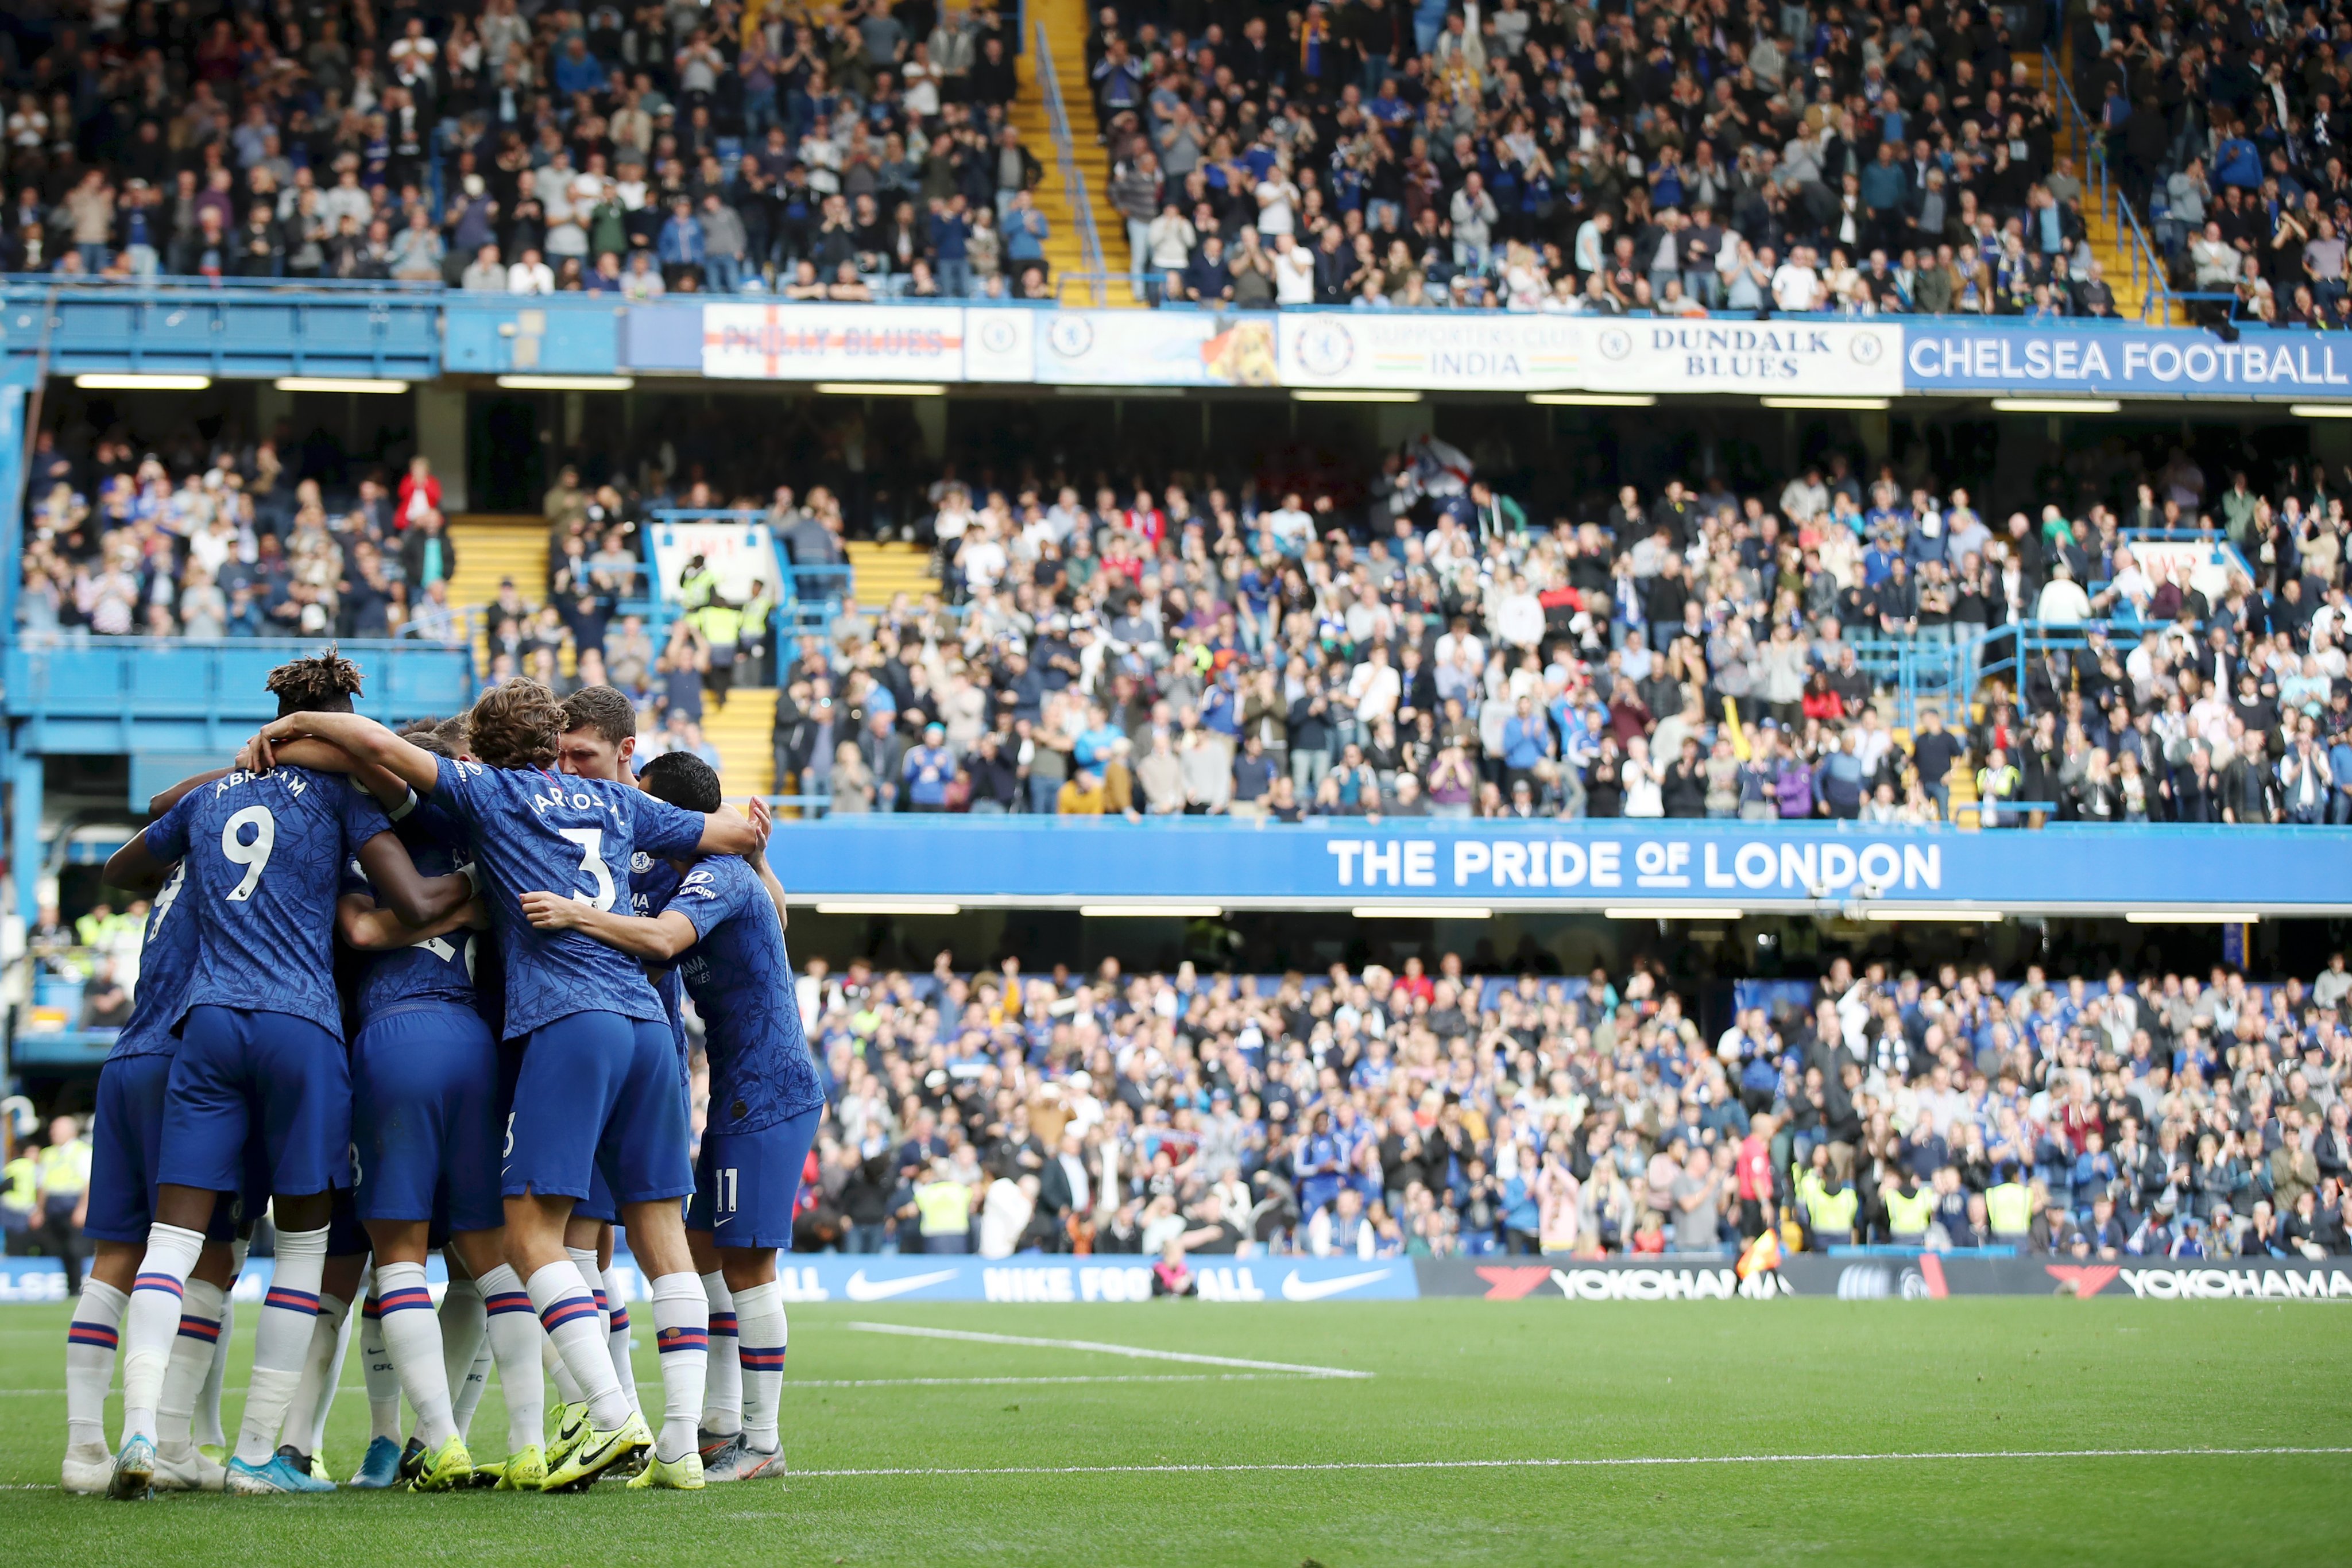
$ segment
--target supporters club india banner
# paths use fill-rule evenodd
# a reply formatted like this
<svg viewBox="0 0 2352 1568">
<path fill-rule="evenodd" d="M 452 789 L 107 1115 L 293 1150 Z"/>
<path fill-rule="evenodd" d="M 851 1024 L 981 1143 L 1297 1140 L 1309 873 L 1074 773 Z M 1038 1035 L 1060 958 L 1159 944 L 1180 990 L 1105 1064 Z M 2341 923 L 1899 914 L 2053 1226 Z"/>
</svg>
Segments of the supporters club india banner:
<svg viewBox="0 0 2352 1568">
<path fill-rule="evenodd" d="M 1094 387 L 1402 390 L 1515 394 L 1587 392 L 1653 395 L 1865 396 L 2012 393 L 2311 401 L 2352 398 L 2352 349 L 2324 334 L 2246 331 L 2233 343 L 2206 332 L 2063 322 L 1717 318 L 1678 319 L 1482 311 L 1068 309 L 1031 305 L 772 303 L 633 306 L 618 369 L 698 370 L 720 379 L 1061 384 Z"/>
</svg>

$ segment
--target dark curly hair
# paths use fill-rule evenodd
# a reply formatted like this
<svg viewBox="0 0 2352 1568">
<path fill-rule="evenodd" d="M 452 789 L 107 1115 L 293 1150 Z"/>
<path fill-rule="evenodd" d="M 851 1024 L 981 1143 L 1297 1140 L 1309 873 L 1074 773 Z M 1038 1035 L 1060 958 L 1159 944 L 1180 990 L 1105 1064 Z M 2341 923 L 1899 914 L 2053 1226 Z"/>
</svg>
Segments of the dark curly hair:
<svg viewBox="0 0 2352 1568">
<path fill-rule="evenodd" d="M 687 752 L 670 752 L 656 758 L 638 771 L 640 784 L 648 794 L 681 809 L 709 814 L 721 810 L 722 792 L 719 776 L 704 759 Z"/>
<path fill-rule="evenodd" d="M 559 741 L 567 723 L 563 706 L 545 685 L 527 677 L 515 677 L 491 688 L 479 698 L 467 718 L 467 736 L 472 755 L 488 766 L 501 768 L 551 768 L 558 755 Z"/>
<path fill-rule="evenodd" d="M 354 706 L 352 698 L 362 691 L 363 677 L 358 666 L 342 657 L 332 645 L 316 656 L 294 660 L 271 671 L 265 688 L 278 698 L 278 716 L 307 712 L 352 712 Z"/>
</svg>

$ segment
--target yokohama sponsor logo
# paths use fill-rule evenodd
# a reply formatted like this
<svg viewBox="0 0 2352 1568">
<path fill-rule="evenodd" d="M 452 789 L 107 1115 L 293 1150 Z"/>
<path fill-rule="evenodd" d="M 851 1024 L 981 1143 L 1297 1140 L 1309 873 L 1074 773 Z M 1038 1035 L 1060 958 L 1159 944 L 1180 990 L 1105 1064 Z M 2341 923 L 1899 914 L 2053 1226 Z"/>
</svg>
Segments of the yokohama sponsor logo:
<svg viewBox="0 0 2352 1568">
<path fill-rule="evenodd" d="M 2272 1269 L 2123 1269 L 2118 1275 L 2135 1297 L 2152 1299 L 2352 1299 L 2352 1274 L 2341 1269 L 2326 1271 Z"/>
<path fill-rule="evenodd" d="M 1786 1281 L 1774 1274 L 1759 1274 L 1742 1283 L 1732 1268 L 1675 1269 L 1654 1268 L 1552 1270 L 1549 1279 L 1568 1299 L 1584 1301 L 1656 1301 L 1727 1300 L 1738 1295 L 1753 1299 L 1794 1293 Z"/>
</svg>

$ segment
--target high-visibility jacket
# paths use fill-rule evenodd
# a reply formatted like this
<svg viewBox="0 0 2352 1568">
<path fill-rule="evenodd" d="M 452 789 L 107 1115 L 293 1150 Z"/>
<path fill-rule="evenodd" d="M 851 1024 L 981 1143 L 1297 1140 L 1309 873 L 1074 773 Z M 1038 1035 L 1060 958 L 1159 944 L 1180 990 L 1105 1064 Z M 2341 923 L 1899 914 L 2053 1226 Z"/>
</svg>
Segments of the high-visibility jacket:
<svg viewBox="0 0 2352 1568">
<path fill-rule="evenodd" d="M 920 1217 L 920 1230 L 924 1236 L 965 1234 L 970 1228 L 971 1191 L 962 1184 L 951 1181 L 934 1181 L 917 1187 L 914 1197 Z"/>
<path fill-rule="evenodd" d="M 38 1183 L 36 1159 L 28 1155 L 20 1155 L 0 1168 L 0 1204 L 21 1214 L 30 1214 L 34 1204 Z"/>
<path fill-rule="evenodd" d="M 1899 1187 L 1887 1187 L 1882 1193 L 1888 1215 L 1888 1228 L 1892 1235 L 1902 1238 L 1925 1237 L 1937 1207 L 1935 1196 L 1929 1189 L 1920 1188 L 1906 1196 Z"/>
<path fill-rule="evenodd" d="M 86 1139 L 74 1138 L 62 1145 L 49 1146 L 40 1151 L 37 1157 L 37 1177 L 40 1191 L 51 1197 L 69 1197 L 78 1195 L 88 1186 L 93 1151 Z"/>
<path fill-rule="evenodd" d="M 2031 1220 L 2030 1191 L 2023 1185 L 2013 1181 L 1998 1184 L 1988 1189 L 1985 1195 L 1989 1228 L 1995 1236 L 2022 1237 L 2028 1233 Z"/>
<path fill-rule="evenodd" d="M 1842 1242 L 1851 1240 L 1859 1202 L 1858 1193 L 1849 1185 L 1832 1193 L 1817 1179 L 1811 1179 L 1802 1196 L 1817 1247 L 1829 1245 L 1832 1239 Z"/>
</svg>

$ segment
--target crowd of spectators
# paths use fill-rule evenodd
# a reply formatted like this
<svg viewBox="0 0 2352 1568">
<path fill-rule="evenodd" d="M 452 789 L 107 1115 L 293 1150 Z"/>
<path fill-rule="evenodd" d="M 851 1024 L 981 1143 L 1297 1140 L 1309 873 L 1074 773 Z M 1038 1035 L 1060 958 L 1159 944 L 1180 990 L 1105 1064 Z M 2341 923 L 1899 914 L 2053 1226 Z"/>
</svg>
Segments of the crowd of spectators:
<svg viewBox="0 0 2352 1568">
<path fill-rule="evenodd" d="M 1403 0 L 1342 0 L 1265 17 L 1190 5 L 1159 26 L 1107 6 L 1087 47 L 1096 105 L 1112 162 L 1106 203 L 1126 234 L 1131 276 L 1156 298 L 1209 303 L 1415 308 L 1449 305 L 1568 312 L 2115 315 L 2115 294 L 2089 245 L 2082 210 L 2084 172 L 2056 151 L 2064 112 L 2012 27 L 2040 23 L 2026 5 L 1730 4 L 1591 8 L 1549 0 L 1415 6 Z"/>
<path fill-rule="evenodd" d="M 2352 237 L 2352 184 L 2343 150 L 2352 84 L 2335 38 L 2345 19 L 2341 5 L 2202 8 L 2155 4 L 2116 5 L 2100 0 L 2077 9 L 2070 24 L 2074 82 L 2128 202 L 2144 214 L 2178 287 L 2209 296 L 2200 312 L 2280 325 L 2341 328 L 2352 319 L 2347 291 L 2346 242 Z"/>
<path fill-rule="evenodd" d="M 1364 508 L 1174 479 L 1094 491 L 1047 476 L 978 494 L 950 478 L 934 487 L 950 604 L 898 606 L 790 664 L 777 711 L 778 774 L 839 813 L 880 810 L 1254 816 L 1651 816 L 1938 821 L 1976 799 L 1981 821 L 2352 822 L 2352 683 L 2346 677 L 2341 493 L 2324 471 L 2286 464 L 2260 489 L 2240 472 L 2221 489 L 2179 452 L 2137 486 L 2137 503 L 1980 517 L 1967 489 L 1886 467 L 1867 481 L 1840 457 L 1758 495 L 1678 482 L 1543 525 L 1473 476 L 1459 452 L 1427 440 L 1389 456 Z M 2210 599 L 2184 569 L 2153 577 L 2132 559 L 2131 529 L 2203 529 L 2247 567 Z M 2011 664 L 1978 685 L 1988 633 L 2023 623 Z M 1898 643 L 1925 676 L 1904 714 L 1891 687 Z"/>
<path fill-rule="evenodd" d="M 2065 111 L 2031 58 L 2043 26 L 2037 7 L 1754 1 L 1594 10 L 1553 0 L 1451 5 L 1354 0 L 1268 12 L 1189 1 L 1103 10 L 1084 50 L 1097 129 L 1111 156 L 1100 221 L 1152 298 L 1252 305 L 1473 306 L 1563 310 L 2113 314 L 2082 217 L 2084 172 L 2056 152 Z M 763 291 L 800 299 L 1051 296 L 1040 154 L 1013 128 L 1015 24 L 987 5 L 860 0 L 838 8 L 494 5 L 450 15 L 335 0 L 277 16 L 152 0 L 68 0 L 0 32 L 5 190 L 0 267 L 69 276 L 374 278 L 513 293 Z M 2079 22 L 2073 54 L 2095 127 L 2185 268 L 2283 320 L 2329 316 L 2342 295 L 2346 189 L 2332 126 L 2343 91 L 2324 26 L 2300 31 L 2264 13 L 2181 21 L 2161 6 L 2117 19 L 2099 4 Z"/>
<path fill-rule="evenodd" d="M 945 471 L 919 500 L 945 583 L 943 599 L 835 617 L 830 636 L 782 635 L 774 584 L 730 601 L 691 570 L 652 604 L 649 514 L 667 506 L 762 515 L 799 566 L 840 566 L 851 521 L 827 485 L 753 499 L 652 463 L 585 480 L 566 467 L 546 492 L 547 577 L 450 601 L 457 558 L 429 462 L 366 476 L 348 493 L 289 475 L 287 440 L 141 443 L 118 425 L 69 450 L 44 430 L 33 451 L 19 632 L 51 641 L 116 635 L 397 637 L 476 649 L 484 680 L 531 673 L 561 690 L 602 679 L 635 696 L 650 745 L 706 746 L 698 726 L 735 685 L 775 686 L 778 786 L 840 813 L 887 810 L 1266 817 L 1579 815 L 2018 821 L 2352 822 L 2352 680 L 2347 680 L 2343 477 L 2298 461 L 2210 479 L 2186 453 L 2110 473 L 2105 494 L 1992 515 L 1911 461 L 1863 475 L 1842 455 L 1773 485 L 1626 486 L 1537 520 L 1454 448 L 1423 437 L 1338 495 L 1173 472 L 1117 483 L 1047 470 L 976 486 Z M 2136 535 L 2172 530 L 2231 548 L 2225 580 L 2135 557 Z"/>
<path fill-rule="evenodd" d="M 394 280 L 528 294 L 586 289 L 646 299 L 671 290 L 774 290 L 791 298 L 864 298 L 910 293 L 1003 297 L 1044 291 L 1045 220 L 1029 198 L 1042 166 L 1006 119 L 1015 93 L 1013 25 L 986 5 L 856 0 L 837 8 L 764 5 L 749 24 L 741 4 L 573 6 L 502 0 L 447 12 L 334 0 L 270 15 L 211 4 L 67 0 L 0 30 L 7 208 L 0 216 L 0 270 L 124 279 L 174 276 Z"/>
<path fill-rule="evenodd" d="M 2236 971 L 2060 976 L 2031 964 L 2013 980 L 1960 963 L 1923 974 L 1833 957 L 1817 982 L 1776 982 L 1737 993 L 1719 1028 L 1702 1029 L 1691 1004 L 1648 959 L 1570 979 L 1469 974 L 1458 957 L 1286 976 L 1031 969 L 1015 961 L 962 973 L 943 952 L 929 974 L 804 959 L 797 997 L 829 1098 L 797 1228 L 800 1249 L 863 1252 L 1302 1252 L 1327 1256 L 1726 1254 L 1771 1226 L 1810 1249 L 1869 1241 L 2095 1259 L 2341 1256 L 2352 1218 L 2352 976 L 2339 954 L 2314 978 L 2252 984 Z M 35 959 L 61 972 L 108 971 L 91 991 L 135 988 L 141 910 L 112 917 L 101 905 L 70 926 L 47 909 L 29 938 Z M 693 1060 L 698 1128 L 708 1085 L 698 1031 Z"/>
</svg>

